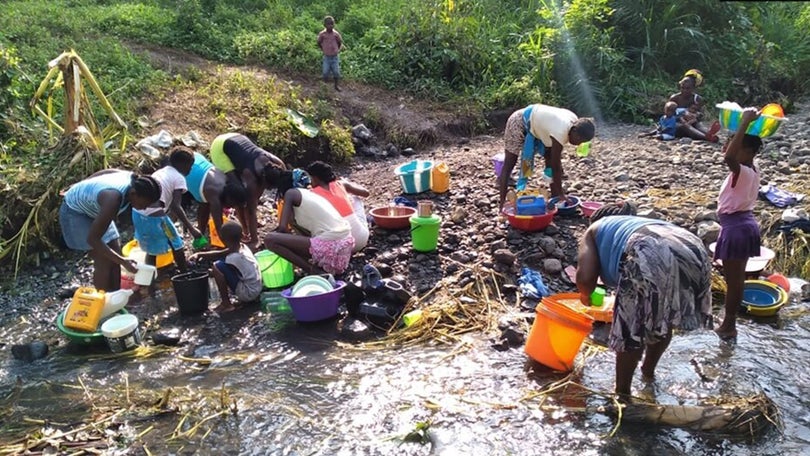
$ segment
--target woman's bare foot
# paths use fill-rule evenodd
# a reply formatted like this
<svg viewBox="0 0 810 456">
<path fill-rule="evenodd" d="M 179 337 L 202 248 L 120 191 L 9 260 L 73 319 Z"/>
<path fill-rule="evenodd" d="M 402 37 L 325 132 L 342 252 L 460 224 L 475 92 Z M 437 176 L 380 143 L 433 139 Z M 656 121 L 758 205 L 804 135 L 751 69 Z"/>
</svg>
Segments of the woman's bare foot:
<svg viewBox="0 0 810 456">
<path fill-rule="evenodd" d="M 218 313 L 225 313 L 230 312 L 236 310 L 236 306 L 229 300 L 223 300 L 220 305 L 215 308 L 214 311 Z"/>
</svg>

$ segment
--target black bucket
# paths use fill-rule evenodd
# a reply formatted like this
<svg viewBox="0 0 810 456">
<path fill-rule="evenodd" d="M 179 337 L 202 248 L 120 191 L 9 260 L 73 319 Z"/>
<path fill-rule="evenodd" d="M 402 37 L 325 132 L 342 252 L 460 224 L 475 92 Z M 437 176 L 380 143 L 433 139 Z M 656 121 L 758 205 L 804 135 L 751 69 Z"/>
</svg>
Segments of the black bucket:
<svg viewBox="0 0 810 456">
<path fill-rule="evenodd" d="M 204 312 L 208 309 L 209 289 L 208 272 L 188 272 L 173 276 L 171 279 L 180 313 L 183 315 L 198 315 Z"/>
</svg>

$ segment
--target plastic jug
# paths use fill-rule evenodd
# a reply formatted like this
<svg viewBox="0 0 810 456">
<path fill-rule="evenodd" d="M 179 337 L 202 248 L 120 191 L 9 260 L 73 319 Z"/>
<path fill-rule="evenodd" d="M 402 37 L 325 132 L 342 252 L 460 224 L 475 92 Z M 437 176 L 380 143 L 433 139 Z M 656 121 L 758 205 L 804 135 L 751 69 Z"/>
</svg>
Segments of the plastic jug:
<svg viewBox="0 0 810 456">
<path fill-rule="evenodd" d="M 90 332 L 95 332 L 102 315 L 105 304 L 105 292 L 91 287 L 81 287 L 75 292 L 71 303 L 66 310 L 63 323 L 65 327 L 81 331 Z"/>
<path fill-rule="evenodd" d="M 105 301 L 101 315 L 102 319 L 117 312 L 121 309 L 126 306 L 130 297 L 134 292 L 130 289 L 121 289 L 113 292 L 109 292 L 105 294 Z"/>
<path fill-rule="evenodd" d="M 516 198 L 516 211 L 517 215 L 542 215 L 546 213 L 546 207 L 545 200 L 542 196 L 527 195 Z"/>
<path fill-rule="evenodd" d="M 440 163 L 432 169 L 431 180 L 431 190 L 435 193 L 444 193 L 449 190 L 450 182 L 450 173 L 448 165 L 445 163 Z"/>
</svg>

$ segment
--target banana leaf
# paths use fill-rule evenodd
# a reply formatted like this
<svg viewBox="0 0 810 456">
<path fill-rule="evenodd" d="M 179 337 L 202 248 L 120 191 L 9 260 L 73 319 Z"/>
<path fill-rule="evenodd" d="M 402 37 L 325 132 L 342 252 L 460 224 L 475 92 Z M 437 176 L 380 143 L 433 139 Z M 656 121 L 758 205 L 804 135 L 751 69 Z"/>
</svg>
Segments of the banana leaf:
<svg viewBox="0 0 810 456">
<path fill-rule="evenodd" d="M 314 120 L 295 110 L 289 108 L 285 108 L 285 112 L 289 121 L 295 125 L 304 135 L 313 138 L 317 136 L 319 132 L 319 127 L 315 124 Z"/>
</svg>

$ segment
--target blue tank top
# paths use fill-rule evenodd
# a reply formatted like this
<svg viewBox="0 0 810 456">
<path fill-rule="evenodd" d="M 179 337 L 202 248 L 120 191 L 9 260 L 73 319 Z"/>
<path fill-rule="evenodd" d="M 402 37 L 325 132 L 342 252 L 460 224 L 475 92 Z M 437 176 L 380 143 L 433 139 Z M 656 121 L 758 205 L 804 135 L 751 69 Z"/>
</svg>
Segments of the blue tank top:
<svg viewBox="0 0 810 456">
<path fill-rule="evenodd" d="M 122 212 L 129 206 L 129 202 L 126 196 L 131 184 L 132 173 L 128 171 L 118 171 L 89 178 L 79 182 L 70 187 L 66 193 L 64 199 L 69 208 L 93 218 L 98 217 L 100 210 L 100 206 L 98 202 L 98 196 L 101 191 L 113 189 L 119 192 L 122 196 L 121 204 L 118 210 L 118 215 Z"/>
<path fill-rule="evenodd" d="M 635 216 L 608 216 L 595 222 L 595 239 L 601 267 L 601 276 L 606 285 L 615 287 L 618 283 L 619 264 L 630 236 L 641 227 L 652 224 L 666 224 L 667 222 Z"/>
<path fill-rule="evenodd" d="M 207 202 L 204 196 L 203 190 L 206 178 L 210 169 L 215 166 L 201 154 L 196 152 L 194 154 L 194 162 L 189 173 L 185 178 L 188 190 L 196 201 L 204 203 Z"/>
</svg>

